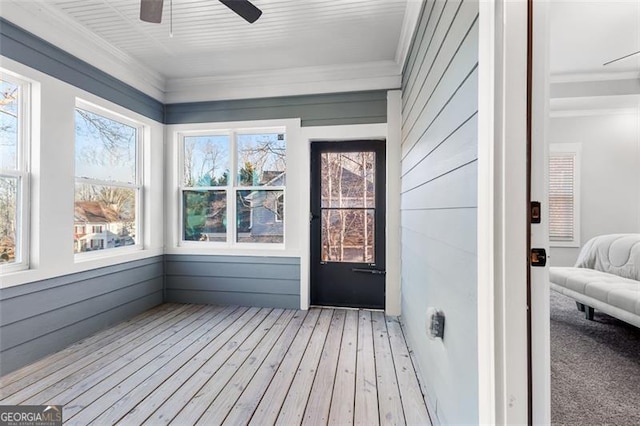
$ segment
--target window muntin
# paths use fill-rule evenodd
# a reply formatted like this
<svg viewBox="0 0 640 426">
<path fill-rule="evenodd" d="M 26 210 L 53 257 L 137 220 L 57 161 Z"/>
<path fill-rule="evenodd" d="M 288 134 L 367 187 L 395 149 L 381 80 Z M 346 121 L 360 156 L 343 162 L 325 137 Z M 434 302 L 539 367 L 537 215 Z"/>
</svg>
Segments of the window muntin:
<svg viewBox="0 0 640 426">
<path fill-rule="evenodd" d="M 76 176 L 74 212 L 74 253 L 79 253 L 134 246 L 141 247 L 140 201 L 142 197 L 140 150 L 141 144 L 142 126 L 105 111 L 94 111 L 84 104 L 76 109 L 75 120 L 75 154 Z"/>
<path fill-rule="evenodd" d="M 190 134 L 180 136 L 182 156 L 180 173 L 181 179 L 181 241 L 212 242 L 243 245 L 253 244 L 284 244 L 284 198 L 286 174 L 286 142 L 284 131 L 245 131 L 239 132 L 231 131 L 226 133 Z"/>
<path fill-rule="evenodd" d="M 0 236 L 0 264 L 3 273 L 28 268 L 28 260 L 29 162 L 29 147 L 30 139 L 29 132 L 30 84 L 4 72 L 0 78 Z"/>
</svg>

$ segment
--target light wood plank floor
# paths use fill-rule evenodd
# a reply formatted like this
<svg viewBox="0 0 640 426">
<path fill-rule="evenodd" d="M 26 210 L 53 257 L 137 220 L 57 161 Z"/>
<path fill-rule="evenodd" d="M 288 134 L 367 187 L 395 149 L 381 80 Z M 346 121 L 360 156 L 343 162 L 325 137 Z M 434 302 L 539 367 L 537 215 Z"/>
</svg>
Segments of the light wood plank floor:
<svg viewBox="0 0 640 426">
<path fill-rule="evenodd" d="M 395 425 L 412 424 L 431 424 L 399 322 L 379 312 L 325 309 L 313 309 L 306 311 L 260 308 L 165 304 L 75 344 L 62 351 L 0 378 L 0 405 L 17 404 L 55 404 L 64 406 L 63 415 L 65 422 L 72 425 L 103 424 L 137 425 L 142 424 L 208 425 L 331 424 Z"/>
</svg>

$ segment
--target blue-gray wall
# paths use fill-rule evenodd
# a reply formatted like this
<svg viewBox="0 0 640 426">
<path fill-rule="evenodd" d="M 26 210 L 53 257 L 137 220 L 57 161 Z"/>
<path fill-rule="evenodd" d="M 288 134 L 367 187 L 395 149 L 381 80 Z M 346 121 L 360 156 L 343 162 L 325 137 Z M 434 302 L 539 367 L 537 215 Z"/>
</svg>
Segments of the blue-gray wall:
<svg viewBox="0 0 640 426">
<path fill-rule="evenodd" d="M 93 333 L 130 318 L 163 302 L 163 256 L 150 258 L 7 288 L 0 290 L 0 376 L 5 374 L 61 349 Z"/>
<path fill-rule="evenodd" d="M 478 424 L 477 297 L 477 266 L 476 245 L 477 223 L 477 129 L 478 2 L 468 0 L 427 0 L 424 6 L 403 74 L 402 129 L 401 239 L 402 249 L 402 317 L 408 340 L 423 376 L 432 413 L 441 424 Z M 429 306 L 443 310 L 446 316 L 444 340 L 429 340 L 425 328 L 426 313 Z"/>
<path fill-rule="evenodd" d="M 236 305 L 298 309 L 300 305 L 300 259 L 285 257 L 214 256 L 206 255 L 165 255 L 165 302 L 202 303 L 226 305 Z"/>
<path fill-rule="evenodd" d="M 164 110 L 163 104 L 149 96 L 102 71 L 4 19 L 0 17 L 0 54 L 77 87 L 157 121 L 162 122 Z"/>
<path fill-rule="evenodd" d="M 301 126 L 345 125 L 356 124 L 387 123 L 387 90 L 382 90 L 372 91 L 294 96 L 269 98 L 203 102 L 178 104 L 166 104 L 165 109 L 165 124 L 177 124 L 207 122 L 221 122 L 294 118 L 301 118 Z"/>
</svg>

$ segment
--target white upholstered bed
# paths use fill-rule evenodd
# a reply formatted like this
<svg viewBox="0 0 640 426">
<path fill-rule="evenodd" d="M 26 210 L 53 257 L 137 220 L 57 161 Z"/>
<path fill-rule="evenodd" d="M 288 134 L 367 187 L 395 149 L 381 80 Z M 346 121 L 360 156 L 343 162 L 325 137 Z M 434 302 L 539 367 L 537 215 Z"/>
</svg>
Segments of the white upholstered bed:
<svg viewBox="0 0 640 426">
<path fill-rule="evenodd" d="M 574 267 L 550 267 L 551 289 L 566 295 L 576 300 L 579 309 L 585 311 L 587 318 L 593 319 L 593 309 L 601 311 L 640 328 L 640 234 L 613 234 L 596 237 L 588 241 L 583 247 Z"/>
</svg>

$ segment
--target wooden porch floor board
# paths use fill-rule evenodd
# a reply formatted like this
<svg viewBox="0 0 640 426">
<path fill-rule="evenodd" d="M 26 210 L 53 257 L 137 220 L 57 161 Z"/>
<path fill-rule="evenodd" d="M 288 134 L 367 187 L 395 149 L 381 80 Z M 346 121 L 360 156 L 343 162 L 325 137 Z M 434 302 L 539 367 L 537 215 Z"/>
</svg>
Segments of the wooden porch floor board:
<svg viewBox="0 0 640 426">
<path fill-rule="evenodd" d="M 34 383 L 42 384 L 43 379 L 50 377 L 54 373 L 64 373 L 64 368 L 70 366 L 66 371 L 73 372 L 77 371 L 79 363 L 87 365 L 94 360 L 99 359 L 104 351 L 112 351 L 116 348 L 129 342 L 139 336 L 146 334 L 178 314 L 183 310 L 187 309 L 189 305 L 176 305 L 169 308 L 162 305 L 163 309 L 154 310 L 143 313 L 138 322 L 138 317 L 114 327 L 115 331 L 110 328 L 105 331 L 104 339 L 102 339 L 102 332 L 74 344 L 63 350 L 0 378 L 0 402 L 9 404 L 20 399 L 13 395 L 23 389 L 29 387 L 31 392 L 35 391 Z M 7 399 L 13 396 L 12 400 Z"/>
<path fill-rule="evenodd" d="M 147 311 L 132 319 L 121 323 L 99 333 L 77 342 L 58 352 L 33 363 L 26 367 L 0 377 L 0 398 L 4 398 L 17 390 L 10 387 L 14 382 L 20 382 L 21 387 L 25 387 L 47 376 L 53 371 L 57 371 L 62 367 L 81 359 L 85 354 L 90 353 L 96 348 L 101 348 L 108 344 L 121 338 L 151 322 L 160 320 L 159 313 L 175 310 L 177 305 L 171 304 L 164 304 Z"/>
<path fill-rule="evenodd" d="M 64 350 L 1 378 L 0 404 L 62 404 L 65 423 L 70 425 L 103 424 L 135 425 L 140 424 L 212 425 L 227 424 L 357 424 L 376 425 L 431 424 L 411 359 L 398 321 L 379 312 L 314 308 L 308 311 L 278 309 L 166 304 L 75 344 Z"/>
<path fill-rule="evenodd" d="M 114 379 L 125 375 L 127 371 L 132 371 L 131 365 L 144 356 L 151 356 L 165 348 L 167 340 L 174 336 L 178 336 L 185 326 L 194 321 L 197 316 L 206 310 L 194 305 L 181 312 L 147 334 L 139 337 L 131 342 L 131 344 L 116 348 L 113 352 L 103 351 L 103 356 L 94 362 L 82 368 L 80 363 L 77 371 L 45 389 L 38 394 L 39 400 L 32 396 L 28 401 L 32 403 L 39 403 L 39 401 L 50 404 L 63 405 L 67 408 L 67 419 L 86 404 L 92 402 L 91 396 L 95 395 L 100 396 L 100 392 L 109 390 Z M 74 364 L 64 369 L 74 368 Z"/>
</svg>

